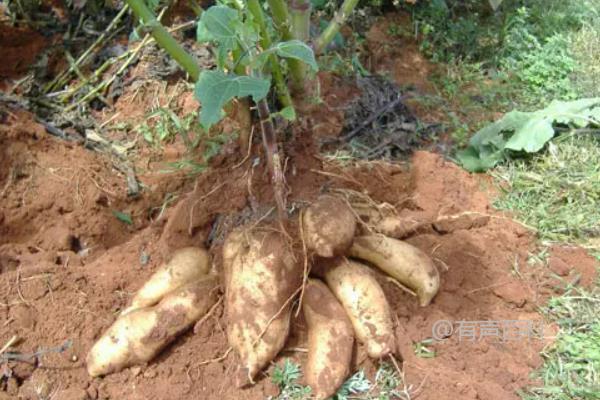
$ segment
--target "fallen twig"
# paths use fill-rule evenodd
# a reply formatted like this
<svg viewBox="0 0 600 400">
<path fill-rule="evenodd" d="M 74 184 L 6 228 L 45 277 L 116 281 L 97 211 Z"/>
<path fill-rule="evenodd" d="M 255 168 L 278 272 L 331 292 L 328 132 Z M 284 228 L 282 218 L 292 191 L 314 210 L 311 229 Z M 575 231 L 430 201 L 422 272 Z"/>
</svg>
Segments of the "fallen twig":
<svg viewBox="0 0 600 400">
<path fill-rule="evenodd" d="M 68 339 L 61 345 L 56 347 L 42 348 L 36 352 L 30 353 L 7 352 L 0 354 L 0 364 L 9 361 L 16 361 L 27 362 L 30 360 L 34 359 L 38 362 L 40 357 L 46 354 L 51 353 L 61 353 L 71 348 L 72 346 L 72 340 Z"/>
</svg>

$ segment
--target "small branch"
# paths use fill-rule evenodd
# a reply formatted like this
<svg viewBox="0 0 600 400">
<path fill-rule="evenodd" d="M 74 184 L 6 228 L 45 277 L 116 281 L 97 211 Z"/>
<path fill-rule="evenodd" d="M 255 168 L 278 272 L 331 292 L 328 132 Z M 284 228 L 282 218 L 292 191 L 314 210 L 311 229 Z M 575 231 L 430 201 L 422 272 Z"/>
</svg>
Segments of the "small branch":
<svg viewBox="0 0 600 400">
<path fill-rule="evenodd" d="M 150 42 L 150 36 L 146 34 L 146 36 L 120 67 L 108 80 L 102 82 L 97 86 L 92 89 L 85 95 L 77 101 L 72 103 L 64 109 L 65 113 L 92 99 L 96 97 L 112 84 L 127 68 L 134 60 L 139 52 L 144 46 Z"/>
<path fill-rule="evenodd" d="M 32 353 L 26 354 L 15 352 L 6 352 L 0 355 L 0 364 L 9 361 L 15 361 L 28 362 L 33 359 L 33 360 L 37 360 L 43 355 L 50 353 L 61 353 L 67 350 L 72 347 L 72 341 L 67 339 L 61 346 L 46 348 L 42 348 L 37 351 Z"/>
<path fill-rule="evenodd" d="M 149 29 L 151 34 L 155 40 L 189 75 L 193 81 L 197 80 L 200 74 L 200 68 L 195 58 L 184 49 L 162 25 L 156 18 L 150 9 L 146 5 L 143 0 L 125 0 L 134 13 Z"/>
<path fill-rule="evenodd" d="M 119 22 L 124 15 L 128 11 L 128 7 L 126 4 L 121 10 L 109 24 L 104 31 L 90 47 L 80 56 L 78 58 L 75 63 L 70 65 L 69 69 L 63 72 L 56 77 L 49 85 L 44 88 L 44 93 L 50 92 L 53 88 L 61 86 L 66 83 L 65 81 L 69 74 L 73 71 L 74 67 L 77 67 L 83 63 L 86 59 L 94 50 L 97 47 L 104 41 L 112 30 Z"/>
<path fill-rule="evenodd" d="M 339 31 L 342 25 L 346 22 L 347 18 L 351 15 L 359 0 L 345 0 L 344 2 L 327 27 L 316 40 L 314 49 L 316 54 L 321 54 L 324 50 L 334 38 Z"/>
</svg>

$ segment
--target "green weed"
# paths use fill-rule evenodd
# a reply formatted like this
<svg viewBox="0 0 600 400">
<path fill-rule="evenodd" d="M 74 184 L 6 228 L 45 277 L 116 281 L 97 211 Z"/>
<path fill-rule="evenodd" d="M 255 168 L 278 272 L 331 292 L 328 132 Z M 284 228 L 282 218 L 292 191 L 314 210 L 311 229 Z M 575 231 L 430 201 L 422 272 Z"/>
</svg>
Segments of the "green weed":
<svg viewBox="0 0 600 400">
<path fill-rule="evenodd" d="M 590 22 L 586 24 L 579 30 L 572 34 L 570 38 L 572 52 L 577 64 L 577 69 L 575 74 L 573 74 L 573 83 L 577 91 L 584 97 L 596 97 L 600 96 L 600 0 L 595 0 L 595 5 L 590 8 Z"/>
<path fill-rule="evenodd" d="M 600 236 L 600 160 L 600 140 L 591 134 L 568 134 L 560 137 L 551 142 L 547 151 L 534 157 L 529 161 L 514 161 L 496 169 L 493 174 L 497 179 L 503 194 L 494 202 L 497 208 L 514 212 L 517 218 L 536 229 L 540 238 L 544 240 L 576 242 L 584 242 L 591 238 Z"/>
<path fill-rule="evenodd" d="M 298 400 L 307 399 L 311 392 L 310 387 L 301 385 L 297 382 L 300 378 L 302 374 L 299 365 L 296 364 L 289 359 L 285 359 L 282 365 L 276 365 L 271 376 L 271 381 L 280 388 L 280 394 L 273 400 Z"/>
<path fill-rule="evenodd" d="M 559 1 L 505 0 L 496 12 L 492 12 L 487 2 L 476 0 L 453 2 L 441 0 L 419 2 L 408 9 L 413 13 L 414 29 L 420 41 L 421 50 L 433 61 L 462 66 L 455 71 L 465 79 L 456 79 L 456 74 L 449 74 L 441 89 L 451 97 L 463 93 L 461 80 L 474 82 L 491 80 L 501 82 L 504 89 L 501 96 L 492 96 L 490 106 L 503 109 L 507 106 L 530 109 L 543 107 L 552 100 L 594 96 L 599 90 L 600 72 L 598 58 L 600 47 L 600 0 Z M 472 81 L 469 74 L 477 69 L 481 79 Z"/>
<path fill-rule="evenodd" d="M 145 141 L 152 145 L 159 145 L 165 142 L 172 142 L 178 134 L 190 150 L 194 148 L 198 145 L 202 131 L 197 121 L 197 116 L 193 114 L 188 115 L 181 119 L 172 109 L 165 107 L 160 107 L 146 115 L 146 121 L 137 127 L 138 132 L 142 135 Z"/>
<path fill-rule="evenodd" d="M 373 400 L 394 400 L 398 399 L 409 400 L 418 392 L 418 388 L 406 385 L 401 374 L 390 364 L 383 362 L 375 374 L 374 382 L 370 381 L 362 370 L 358 371 L 346 381 L 332 398 L 332 400 L 348 400 L 352 399 Z M 270 380 L 279 387 L 281 393 L 276 397 L 269 397 L 269 400 L 310 400 L 310 388 L 297 383 L 301 376 L 301 371 L 299 366 L 289 359 L 285 359 L 283 364 L 275 366 Z"/>
<path fill-rule="evenodd" d="M 496 207 L 514 212 L 518 218 L 536 229 L 541 239 L 555 241 L 588 242 L 600 235 L 600 210 L 597 206 L 600 195 L 600 141 L 589 134 L 567 134 L 552 141 L 547 151 L 533 157 L 528 161 L 515 161 L 496 169 L 495 174 L 503 193 L 496 202 Z M 550 299 L 541 310 L 545 317 L 558 325 L 559 331 L 553 344 L 542 352 L 544 366 L 532 375 L 540 381 L 539 385 L 529 387 L 519 393 L 524 400 L 600 400 L 600 286 L 597 282 L 591 289 L 584 289 L 569 283 L 564 295 Z M 543 247 L 538 253 L 529 255 L 528 264 L 546 264 L 548 256 L 547 247 Z"/>
<path fill-rule="evenodd" d="M 528 388 L 522 395 L 525 400 L 568 400 L 572 399 L 593 400 L 600 399 L 600 306 L 600 290 L 597 285 L 596 288 L 590 291 L 574 287 L 562 296 L 551 299 L 546 307 L 542 309 L 544 314 L 559 325 L 560 331 L 553 345 L 542 353 L 545 363 L 542 369 L 536 372 L 535 376 L 544 382 L 541 386 Z"/>
<path fill-rule="evenodd" d="M 419 342 L 413 344 L 415 355 L 421 358 L 432 358 L 436 357 L 436 352 L 428 347 L 433 343 L 433 339 L 425 339 Z"/>
</svg>

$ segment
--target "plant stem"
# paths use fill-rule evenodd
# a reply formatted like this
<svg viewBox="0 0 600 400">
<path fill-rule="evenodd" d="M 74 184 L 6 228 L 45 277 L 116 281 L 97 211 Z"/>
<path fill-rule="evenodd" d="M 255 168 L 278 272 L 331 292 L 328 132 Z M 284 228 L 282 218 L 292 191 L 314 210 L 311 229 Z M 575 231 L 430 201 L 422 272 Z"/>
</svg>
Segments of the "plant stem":
<svg viewBox="0 0 600 400">
<path fill-rule="evenodd" d="M 347 19 L 351 15 L 359 0 L 345 0 L 338 11 L 337 11 L 327 27 L 316 40 L 314 48 L 316 54 L 321 54 L 333 39 Z"/>
<path fill-rule="evenodd" d="M 294 33 L 291 29 L 291 23 L 290 14 L 286 2 L 283 0 L 267 0 L 271 11 L 271 15 L 275 26 L 284 41 L 295 39 L 302 39 L 294 37 Z M 298 94 L 302 94 L 304 86 L 303 85 L 305 78 L 306 71 L 301 61 L 293 59 L 288 59 L 287 63 L 289 67 L 290 76 L 292 81 L 292 89 Z"/>
<path fill-rule="evenodd" d="M 290 4 L 291 27 L 293 37 L 306 43 L 310 40 L 310 28 L 311 4 L 310 0 L 292 0 Z M 304 82 L 307 76 L 307 66 L 303 63 L 298 63 L 298 66 L 290 67 L 290 72 L 292 80 L 292 87 L 296 93 L 304 91 Z"/>
<path fill-rule="evenodd" d="M 278 148 L 276 136 L 267 101 L 264 98 L 257 103 L 258 112 L 260 120 L 262 137 L 268 167 L 271 174 L 271 181 L 280 222 L 285 220 L 287 216 L 283 193 L 285 187 L 284 176 L 281 164 L 281 159 Z"/>
<path fill-rule="evenodd" d="M 283 40 L 291 40 L 293 37 L 291 33 L 290 24 L 289 14 L 288 10 L 287 5 L 284 0 L 267 0 L 269 7 L 271 11 L 271 15 L 275 26 L 278 31 L 281 35 Z"/>
<path fill-rule="evenodd" d="M 295 38 L 304 42 L 308 42 L 310 38 L 310 26 L 311 4 L 309 0 L 292 0 L 290 4 L 291 26 L 292 31 Z"/>
<path fill-rule="evenodd" d="M 162 25 L 155 17 L 151 10 L 145 4 L 143 0 L 125 0 L 134 13 L 149 29 L 151 34 L 159 45 L 186 71 L 193 81 L 197 80 L 200 74 L 200 68 L 194 57 L 185 50 Z"/>
<path fill-rule="evenodd" d="M 293 106 L 292 100 L 284 79 L 283 73 L 276 57 L 274 54 L 269 56 L 269 62 L 273 76 L 277 93 L 280 101 L 284 107 Z M 267 27 L 263 11 L 261 6 L 258 0 L 248 0 L 247 4 L 250 11 L 257 22 L 260 28 L 261 39 L 260 44 L 264 51 L 270 48 L 272 44 Z"/>
</svg>

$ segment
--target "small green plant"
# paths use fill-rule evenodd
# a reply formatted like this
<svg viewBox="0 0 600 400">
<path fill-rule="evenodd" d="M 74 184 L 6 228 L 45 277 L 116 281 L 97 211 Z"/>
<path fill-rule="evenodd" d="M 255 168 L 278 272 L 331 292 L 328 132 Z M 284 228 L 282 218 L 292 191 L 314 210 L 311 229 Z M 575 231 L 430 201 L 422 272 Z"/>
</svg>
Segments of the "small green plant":
<svg viewBox="0 0 600 400">
<path fill-rule="evenodd" d="M 202 135 L 201 129 L 195 123 L 197 118 L 193 115 L 189 115 L 181 118 L 170 109 L 165 107 L 160 107 L 150 113 L 146 117 L 146 122 L 139 125 L 137 129 L 142 135 L 145 141 L 152 145 L 158 145 L 162 143 L 172 141 L 178 134 L 190 151 L 197 146 Z"/>
<path fill-rule="evenodd" d="M 169 168 L 163 172 L 172 172 L 178 170 L 186 170 L 193 175 L 203 172 L 212 158 L 217 155 L 224 144 L 231 140 L 235 139 L 235 135 L 227 135 L 208 132 L 199 125 L 197 115 L 190 114 L 180 118 L 177 114 L 167 107 L 159 107 L 146 116 L 146 121 L 137 127 L 138 132 L 142 135 L 145 141 L 152 146 L 159 147 L 164 143 L 172 142 L 176 136 L 180 136 L 187 149 L 187 154 L 189 155 L 202 144 L 202 155 L 201 159 L 196 159 L 199 157 L 189 157 L 173 162 L 169 163 Z"/>
<path fill-rule="evenodd" d="M 353 399 L 374 400 L 389 400 L 404 399 L 409 400 L 414 392 L 412 388 L 405 385 L 402 377 L 398 372 L 390 363 L 382 362 L 375 375 L 374 382 L 371 382 L 366 376 L 363 370 L 357 372 L 349 378 L 345 382 L 331 399 L 334 400 L 349 400 Z M 285 359 L 282 364 L 275 366 L 271 375 L 271 381 L 279 387 L 280 392 L 277 397 L 269 397 L 269 400 L 306 400 L 310 399 L 310 387 L 300 385 L 298 382 L 302 375 L 300 366 L 289 359 Z"/>
<path fill-rule="evenodd" d="M 429 348 L 434 342 L 433 339 L 425 339 L 419 342 L 413 344 L 415 354 L 417 357 L 424 358 L 433 358 L 437 355 L 435 351 Z"/>
<path fill-rule="evenodd" d="M 372 388 L 372 384 L 366 377 L 363 370 L 360 370 L 349 378 L 340 388 L 336 394 L 333 398 L 335 400 L 348 400 L 351 398 L 355 398 L 359 395 L 367 392 Z"/>
<path fill-rule="evenodd" d="M 302 97 L 305 82 L 309 76 L 307 67 L 313 70 L 317 69 L 315 54 L 320 54 L 337 35 L 342 25 L 357 5 L 358 0 L 345 0 L 333 18 L 313 43 L 312 48 L 306 44 L 310 37 L 311 4 L 309 0 L 294 0 L 289 5 L 283 0 L 250 0 L 246 2 L 238 0 L 221 0 L 206 10 L 195 7 L 200 15 L 197 30 L 197 37 L 200 42 L 214 43 L 217 69 L 201 71 L 194 57 L 185 50 L 161 24 L 143 0 L 126 0 L 129 6 L 142 23 L 142 28 L 153 36 L 155 40 L 189 75 L 196 82 L 195 93 L 202 105 L 200 123 L 207 130 L 224 116 L 223 108 L 233 99 L 251 97 L 256 104 L 261 124 L 262 138 L 280 221 L 286 218 L 284 195 L 284 175 L 272 117 L 266 97 L 273 86 L 282 106 L 281 115 L 294 119 L 295 113 L 286 80 L 288 74 L 295 93 Z M 282 66 L 281 60 L 285 60 L 285 70 Z"/>
<path fill-rule="evenodd" d="M 280 391 L 279 395 L 275 398 L 269 398 L 275 400 L 298 400 L 307 399 L 310 394 L 310 387 L 300 385 L 296 382 L 302 377 L 300 366 L 296 364 L 289 359 L 285 359 L 282 365 L 276 365 L 271 376 L 271 381 L 276 385 L 277 385 Z"/>
</svg>

